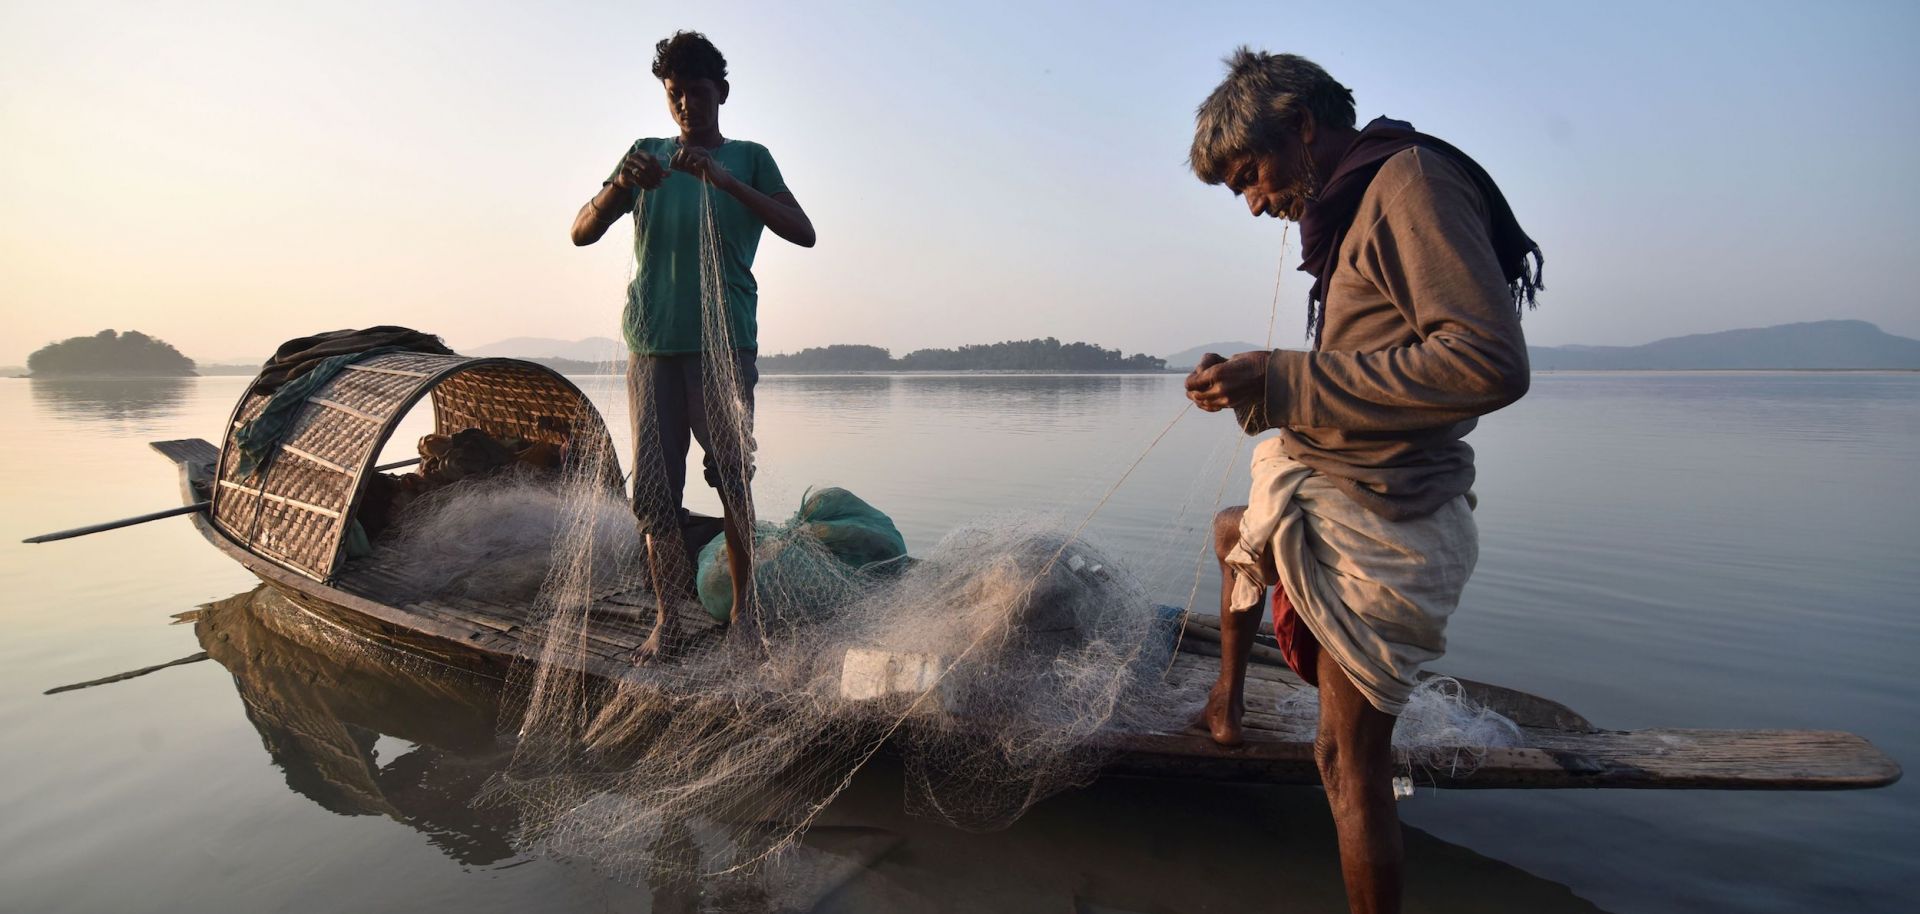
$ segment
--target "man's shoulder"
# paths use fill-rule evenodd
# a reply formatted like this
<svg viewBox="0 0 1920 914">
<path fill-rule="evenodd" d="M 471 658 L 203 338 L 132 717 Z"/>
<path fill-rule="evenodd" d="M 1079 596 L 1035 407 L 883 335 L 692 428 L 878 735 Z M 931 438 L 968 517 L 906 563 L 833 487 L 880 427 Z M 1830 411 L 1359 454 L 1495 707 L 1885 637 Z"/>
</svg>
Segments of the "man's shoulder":
<svg viewBox="0 0 1920 914">
<path fill-rule="evenodd" d="M 1394 154 L 1383 163 L 1368 190 L 1369 206 L 1363 204 L 1363 209 L 1371 209 L 1376 217 L 1412 200 L 1428 206 L 1440 198 L 1477 200 L 1478 194 L 1468 173 L 1453 157 L 1433 149 L 1415 146 Z"/>
<path fill-rule="evenodd" d="M 1471 183 L 1465 171 L 1452 157 L 1431 148 L 1413 146 L 1390 156 L 1381 166 L 1374 179 L 1374 187 L 1391 194 L 1414 184 L 1447 181 Z"/>
<path fill-rule="evenodd" d="M 628 150 L 644 152 L 658 159 L 664 159 L 670 156 L 677 148 L 677 139 L 673 138 L 653 137 L 641 137 L 633 141 Z"/>
<path fill-rule="evenodd" d="M 754 156 L 770 157 L 770 152 L 764 144 L 752 140 L 736 138 L 728 138 L 727 145 L 738 149 L 741 153 Z"/>
</svg>

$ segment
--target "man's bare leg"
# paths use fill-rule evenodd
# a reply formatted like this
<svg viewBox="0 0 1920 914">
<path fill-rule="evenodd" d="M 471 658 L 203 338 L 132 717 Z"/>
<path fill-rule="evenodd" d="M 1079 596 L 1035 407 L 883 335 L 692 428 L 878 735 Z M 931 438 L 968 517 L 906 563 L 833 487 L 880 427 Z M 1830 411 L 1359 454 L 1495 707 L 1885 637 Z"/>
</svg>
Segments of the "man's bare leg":
<svg viewBox="0 0 1920 914">
<path fill-rule="evenodd" d="M 723 533 L 726 543 L 728 567 L 731 579 L 732 601 L 730 616 L 731 637 L 757 638 L 760 632 L 758 610 L 753 598 L 753 539 L 752 530 L 755 523 L 750 504 L 746 499 L 728 499 L 736 503 L 726 505 L 723 520 Z"/>
<path fill-rule="evenodd" d="M 633 654 L 634 662 L 644 662 L 662 655 L 673 647 L 678 634 L 678 612 L 680 604 L 694 591 L 693 571 L 688 562 L 682 534 L 676 523 L 670 521 L 657 525 L 657 531 L 645 534 L 650 580 L 656 599 L 656 623 L 652 632 Z"/>
<path fill-rule="evenodd" d="M 1375 709 L 1328 652 L 1321 651 L 1318 662 L 1320 713 L 1315 755 L 1336 827 L 1342 870 L 1350 908 L 1356 914 L 1397 914 L 1401 908 L 1404 860 L 1401 829 L 1392 792 L 1393 763 L 1390 737 L 1398 718 Z"/>
<path fill-rule="evenodd" d="M 1242 742 L 1241 721 L 1244 711 L 1245 674 L 1251 648 L 1264 613 L 1264 598 L 1246 612 L 1234 612 L 1230 607 L 1235 572 L 1226 565 L 1226 557 L 1238 543 L 1240 522 L 1246 506 L 1226 508 L 1216 515 L 1213 528 L 1214 545 L 1221 575 L 1220 614 L 1222 638 L 1219 676 L 1210 694 L 1202 720 L 1217 744 L 1234 747 Z"/>
</svg>

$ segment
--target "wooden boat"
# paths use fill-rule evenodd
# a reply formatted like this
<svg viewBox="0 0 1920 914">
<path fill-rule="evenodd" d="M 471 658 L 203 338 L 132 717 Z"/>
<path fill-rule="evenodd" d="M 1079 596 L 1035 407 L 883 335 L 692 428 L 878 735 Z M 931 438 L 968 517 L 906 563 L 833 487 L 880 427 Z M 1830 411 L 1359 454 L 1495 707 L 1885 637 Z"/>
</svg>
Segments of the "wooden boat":
<svg viewBox="0 0 1920 914">
<path fill-rule="evenodd" d="M 446 434 L 466 428 L 574 448 L 611 446 L 602 419 L 573 384 L 543 366 L 512 360 L 391 352 L 363 359 L 311 394 L 272 460 L 254 477 L 238 473 L 234 431 L 265 408 L 267 395 L 249 393 L 237 404 L 222 448 L 200 439 L 155 442 L 153 446 L 177 465 L 185 503 L 212 503 L 192 520 L 211 544 L 246 567 L 303 613 L 387 643 L 499 675 L 516 662 L 536 661 L 544 633 L 525 607 L 470 597 L 405 598 L 400 571 L 379 552 L 349 561 L 344 548 L 377 457 L 407 409 L 431 396 L 436 428 Z M 1597 727 L 1566 706 L 1518 691 L 1462 680 L 1466 692 L 1519 724 L 1523 746 L 1477 750 L 1471 767 L 1414 770 L 1422 785 L 1458 788 L 1568 788 L 1855 789 L 1890 785 L 1902 774 L 1898 764 L 1860 736 L 1835 731 L 1670 729 L 1614 730 Z M 1113 774 L 1317 784 L 1309 723 L 1267 711 L 1304 684 L 1285 667 L 1274 645 L 1256 645 L 1249 673 L 1245 745 L 1226 749 L 1198 731 L 1108 736 Z M 607 592 L 596 596 L 586 673 L 616 678 L 649 633 L 648 593 Z M 1189 616 L 1169 677 L 1176 683 L 1207 682 L 1216 674 L 1219 620 Z M 703 612 L 691 611 L 681 621 L 695 651 L 717 642 L 722 632 Z"/>
</svg>

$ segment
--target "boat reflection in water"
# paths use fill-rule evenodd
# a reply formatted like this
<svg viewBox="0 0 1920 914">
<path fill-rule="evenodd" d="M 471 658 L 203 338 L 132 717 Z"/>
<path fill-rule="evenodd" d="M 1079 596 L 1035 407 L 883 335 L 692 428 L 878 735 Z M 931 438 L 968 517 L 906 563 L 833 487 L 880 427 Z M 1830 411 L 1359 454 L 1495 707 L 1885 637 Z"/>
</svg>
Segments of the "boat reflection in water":
<svg viewBox="0 0 1920 914">
<path fill-rule="evenodd" d="M 485 781 L 506 762 L 508 750 L 497 737 L 499 685 L 457 670 L 431 668 L 428 661 L 378 649 L 332 631 L 265 587 L 205 606 L 195 621 L 195 634 L 210 657 L 231 672 L 248 718 L 290 788 L 328 810 L 343 815 L 385 815 L 415 828 L 453 859 L 468 865 L 489 865 L 516 856 L 507 838 L 515 822 L 510 809 L 472 803 Z M 382 759 L 375 748 L 384 736 L 412 746 L 396 758 Z"/>
<path fill-rule="evenodd" d="M 511 690 L 497 678 L 373 642 L 308 611 L 266 586 L 204 606 L 194 615 L 195 635 L 209 656 L 230 671 L 247 716 L 290 789 L 340 816 L 383 815 L 419 831 L 438 849 L 463 865 L 482 867 L 526 859 L 513 843 L 520 815 L 507 802 L 482 797 L 489 780 L 507 769 L 513 746 L 499 731 L 503 715 L 515 713 Z M 828 825 L 811 831 L 803 845 L 760 872 L 719 877 L 696 886 L 664 877 L 651 886 L 652 911 L 722 910 L 733 911 L 807 911 L 899 843 L 899 836 L 875 827 Z M 696 822 L 666 828 L 647 854 L 683 873 L 700 861 L 699 839 L 706 836 Z M 383 757 L 397 742 L 406 746 L 396 757 Z"/>
<path fill-rule="evenodd" d="M 885 760 L 869 766 L 796 847 L 759 873 L 718 877 L 699 885 L 662 883 L 638 890 L 654 911 L 998 911 L 1019 910 L 1133 912 L 1266 908 L 1284 901 L 1289 911 L 1345 911 L 1331 823 L 1319 790 L 1114 779 L 1042 803 L 1007 831 L 975 835 L 908 818 L 903 811 L 901 771 Z M 514 846 L 518 810 L 481 796 L 490 778 L 506 770 L 513 749 L 500 724 L 514 713 L 510 690 L 496 678 L 366 640 L 263 587 L 204 606 L 194 617 L 196 636 L 211 658 L 230 671 L 247 716 L 291 789 L 340 816 L 380 815 L 408 825 L 450 858 L 474 868 L 509 866 L 528 858 Z M 1408 828 L 1409 902 L 1423 911 L 1598 911 L 1562 886 Z M 649 851 L 682 872 L 714 832 L 692 823 L 666 830 Z"/>
</svg>

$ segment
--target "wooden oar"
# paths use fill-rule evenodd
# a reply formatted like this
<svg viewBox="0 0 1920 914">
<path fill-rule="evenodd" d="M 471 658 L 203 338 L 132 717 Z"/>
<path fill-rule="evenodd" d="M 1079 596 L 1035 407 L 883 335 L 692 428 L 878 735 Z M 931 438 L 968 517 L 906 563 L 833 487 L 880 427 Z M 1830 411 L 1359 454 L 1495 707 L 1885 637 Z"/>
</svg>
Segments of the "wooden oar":
<svg viewBox="0 0 1920 914">
<path fill-rule="evenodd" d="M 67 539 L 120 528 L 165 518 L 204 511 L 210 507 L 211 501 L 200 501 L 192 504 L 122 519 L 61 531 L 28 538 L 21 542 L 26 543 L 41 543 Z"/>
<path fill-rule="evenodd" d="M 202 501 L 192 504 L 122 519 L 27 538 L 21 542 L 32 544 L 63 540 L 166 518 L 209 510 L 211 501 Z M 375 471 L 385 471 L 421 463 L 418 457 L 374 467 Z"/>
<path fill-rule="evenodd" d="M 146 675 L 166 668 L 208 660 L 210 655 L 205 651 L 167 662 L 84 682 L 60 686 L 46 690 L 43 694 L 50 695 L 122 681 Z"/>
</svg>

